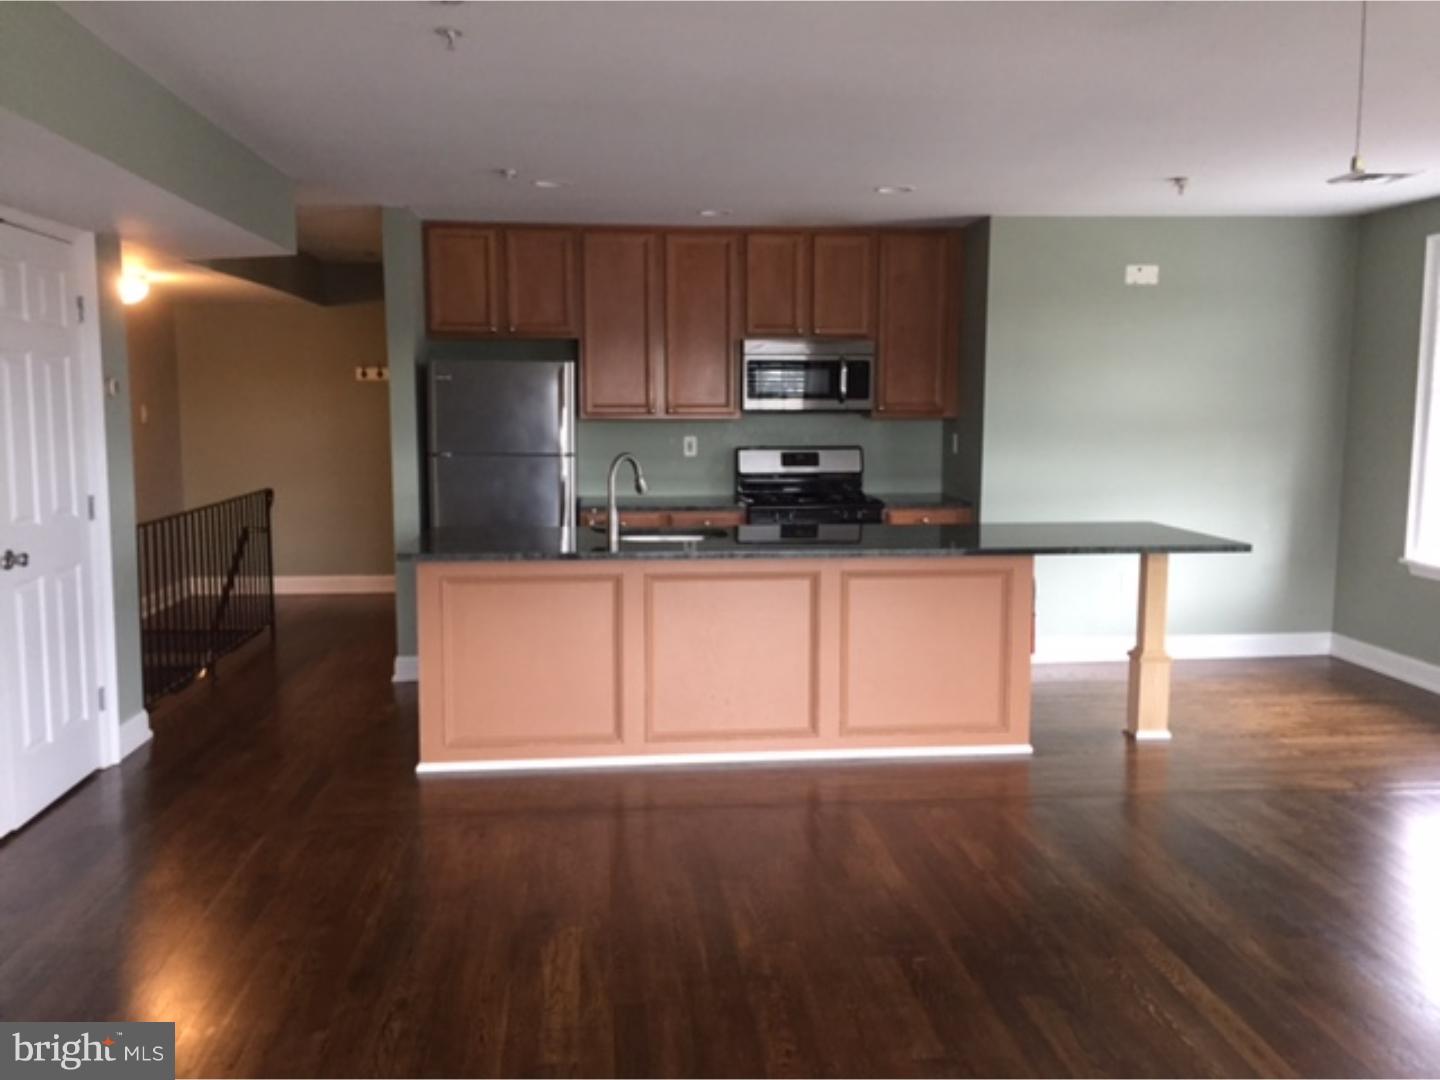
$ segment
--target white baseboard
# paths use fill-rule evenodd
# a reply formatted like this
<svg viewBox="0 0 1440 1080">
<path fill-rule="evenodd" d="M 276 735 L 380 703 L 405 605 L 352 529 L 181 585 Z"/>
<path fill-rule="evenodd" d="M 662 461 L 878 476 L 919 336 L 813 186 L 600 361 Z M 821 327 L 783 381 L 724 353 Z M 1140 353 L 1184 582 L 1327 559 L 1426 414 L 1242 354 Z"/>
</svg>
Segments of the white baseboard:
<svg viewBox="0 0 1440 1080">
<path fill-rule="evenodd" d="M 368 594 L 385 594 L 394 592 L 394 576 L 389 575 L 293 576 L 277 576 L 274 581 L 276 595 Z"/>
<path fill-rule="evenodd" d="M 1332 653 L 1335 657 L 1431 692 L 1440 694 L 1440 665 L 1421 660 L 1373 645 L 1339 634 L 1335 634 Z"/>
<path fill-rule="evenodd" d="M 917 760 L 1028 755 L 1034 753 L 1030 743 L 965 747 L 941 746 L 843 748 L 818 750 L 748 751 L 583 757 L 523 758 L 504 760 L 479 760 L 417 764 L 416 773 L 422 775 L 630 768 L 656 768 L 682 766 L 736 764 L 788 764 L 861 760 Z"/>
<path fill-rule="evenodd" d="M 412 655 L 397 655 L 395 658 L 392 679 L 393 683 L 417 682 L 419 677 L 418 656 Z"/>
<path fill-rule="evenodd" d="M 1333 635 L 1328 632 L 1307 633 L 1233 634 L 1171 634 L 1166 636 L 1166 651 L 1174 659 L 1222 659 L 1321 656 L 1331 655 Z M 1103 662 L 1124 662 L 1135 643 L 1134 635 L 1051 635 L 1039 637 L 1032 660 L 1034 664 Z"/>
<path fill-rule="evenodd" d="M 153 735 L 149 722 L 148 712 L 142 709 L 119 724 L 119 760 L 122 761 L 152 739 Z"/>
</svg>

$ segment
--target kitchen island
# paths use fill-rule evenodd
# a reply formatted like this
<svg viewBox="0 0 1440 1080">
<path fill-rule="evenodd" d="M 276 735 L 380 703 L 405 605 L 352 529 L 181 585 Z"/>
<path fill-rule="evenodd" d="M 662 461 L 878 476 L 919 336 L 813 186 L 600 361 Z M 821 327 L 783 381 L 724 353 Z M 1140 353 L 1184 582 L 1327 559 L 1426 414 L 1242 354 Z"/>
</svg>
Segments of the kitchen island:
<svg viewBox="0 0 1440 1080">
<path fill-rule="evenodd" d="M 1246 552 L 1246 543 L 1146 522 L 912 526 L 867 525 L 709 529 L 692 542 L 635 539 L 610 552 L 603 532 L 588 527 L 435 531 L 401 557 L 416 560 L 420 643 L 420 773 L 824 758 L 939 757 L 1030 752 L 1030 657 L 1033 647 L 1033 561 L 1036 556 L 1129 553 L 1142 559 L 1136 647 L 1132 652 L 1126 731 L 1137 739 L 1168 737 L 1169 660 L 1163 645 L 1169 554 Z"/>
</svg>

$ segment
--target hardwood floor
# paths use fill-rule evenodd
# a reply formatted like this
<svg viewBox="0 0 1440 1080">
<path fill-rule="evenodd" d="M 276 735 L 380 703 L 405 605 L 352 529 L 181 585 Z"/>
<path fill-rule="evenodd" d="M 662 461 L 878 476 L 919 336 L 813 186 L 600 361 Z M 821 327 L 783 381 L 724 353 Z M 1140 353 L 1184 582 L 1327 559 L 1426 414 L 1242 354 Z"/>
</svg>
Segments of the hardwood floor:
<svg viewBox="0 0 1440 1080">
<path fill-rule="evenodd" d="M 1176 664 L 1173 744 L 1133 748 L 1122 739 L 1125 685 L 1121 665 L 1038 671 L 1034 759 L 938 764 L 696 769 L 646 773 L 416 780 L 413 687 L 392 688 L 388 599 L 282 599 L 278 649 L 252 647 L 207 684 L 157 711 L 152 746 L 82 787 L 0 848 L 0 1016 L 11 1019 L 174 1019 L 181 1076 L 758 1075 L 1433 1075 L 1440 1072 L 1440 700 L 1333 660 Z"/>
</svg>

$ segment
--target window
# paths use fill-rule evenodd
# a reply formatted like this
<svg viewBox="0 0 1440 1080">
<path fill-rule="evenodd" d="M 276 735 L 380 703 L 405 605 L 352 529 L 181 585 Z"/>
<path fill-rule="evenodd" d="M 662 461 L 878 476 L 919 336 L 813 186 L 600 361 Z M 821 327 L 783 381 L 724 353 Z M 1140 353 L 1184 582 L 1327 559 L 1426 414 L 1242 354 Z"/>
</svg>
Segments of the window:
<svg viewBox="0 0 1440 1080">
<path fill-rule="evenodd" d="M 1440 235 L 1433 235 L 1427 241 L 1423 307 L 1413 446 L 1409 514 L 1403 562 L 1417 575 L 1440 579 L 1440 376 L 1437 350 L 1440 346 L 1440 258 Z"/>
</svg>

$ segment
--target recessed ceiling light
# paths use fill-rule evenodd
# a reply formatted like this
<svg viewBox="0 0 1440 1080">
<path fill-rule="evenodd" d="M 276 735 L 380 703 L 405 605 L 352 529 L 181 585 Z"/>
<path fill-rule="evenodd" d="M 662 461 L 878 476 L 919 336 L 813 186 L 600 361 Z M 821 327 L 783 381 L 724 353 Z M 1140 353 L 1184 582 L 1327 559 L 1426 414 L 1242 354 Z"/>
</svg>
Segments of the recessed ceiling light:
<svg viewBox="0 0 1440 1080">
<path fill-rule="evenodd" d="M 558 180 L 546 179 L 537 179 L 532 182 L 535 187 L 543 189 L 557 189 L 567 186 L 567 182 Z"/>
<path fill-rule="evenodd" d="M 875 193 L 882 195 L 892 195 L 913 193 L 916 189 L 913 185 L 882 185 L 874 188 Z"/>
<path fill-rule="evenodd" d="M 721 209 L 707 208 L 698 211 L 698 215 L 702 217 L 711 218 L 728 216 L 733 212 L 727 209 Z"/>
</svg>

